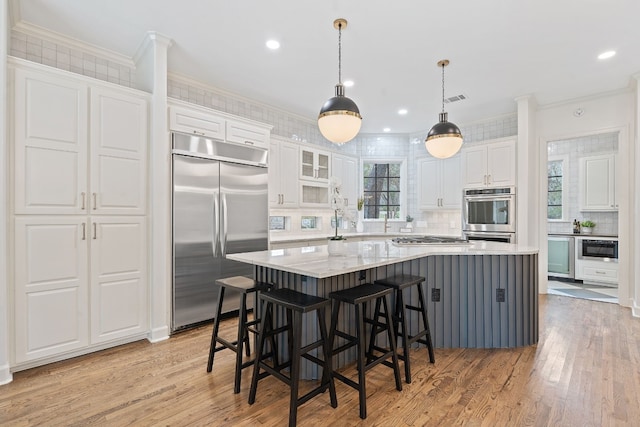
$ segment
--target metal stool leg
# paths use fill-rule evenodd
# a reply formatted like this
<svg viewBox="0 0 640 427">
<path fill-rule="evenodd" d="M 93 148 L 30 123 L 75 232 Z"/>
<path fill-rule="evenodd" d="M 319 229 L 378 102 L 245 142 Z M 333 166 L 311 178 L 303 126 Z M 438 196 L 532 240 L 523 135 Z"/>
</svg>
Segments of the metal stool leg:
<svg viewBox="0 0 640 427">
<path fill-rule="evenodd" d="M 222 311 L 222 307 L 224 296 L 225 288 L 221 287 L 218 297 L 217 304 L 216 316 L 214 320 L 214 324 L 212 334 L 210 349 L 207 367 L 207 372 L 211 372 L 212 370 L 216 349 L 218 332 L 219 332 L 220 316 Z"/>
</svg>

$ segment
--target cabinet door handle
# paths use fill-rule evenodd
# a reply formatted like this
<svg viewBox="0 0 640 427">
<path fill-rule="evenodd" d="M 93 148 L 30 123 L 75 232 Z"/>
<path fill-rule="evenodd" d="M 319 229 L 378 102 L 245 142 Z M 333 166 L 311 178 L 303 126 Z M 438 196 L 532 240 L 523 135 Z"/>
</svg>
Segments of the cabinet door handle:
<svg viewBox="0 0 640 427">
<path fill-rule="evenodd" d="M 278 197 L 279 195 L 279 199 L 278 203 L 280 204 L 283 204 L 283 198 L 284 200 L 283 194 L 279 194 Z"/>
<path fill-rule="evenodd" d="M 82 225 L 82 240 L 86 240 L 86 223 L 83 222 Z"/>
<path fill-rule="evenodd" d="M 204 132 L 200 132 L 196 130 L 193 130 L 193 132 L 194 134 L 204 136 L 205 134 Z"/>
<path fill-rule="evenodd" d="M 491 175 L 489 175 L 491 174 L 487 175 L 487 184 L 491 184 Z"/>
<path fill-rule="evenodd" d="M 95 222 L 93 222 L 93 238 L 94 240 L 97 239 L 97 223 Z"/>
<path fill-rule="evenodd" d="M 246 140 L 245 139 L 244 143 L 250 145 L 254 145 L 254 142 Z"/>
<path fill-rule="evenodd" d="M 86 200 L 86 193 L 84 192 L 82 192 L 81 195 L 82 200 L 81 205 L 81 209 L 84 210 L 85 210 Z"/>
<path fill-rule="evenodd" d="M 96 210 L 97 208 L 97 193 L 93 192 L 95 193 L 92 193 L 93 197 L 93 210 Z"/>
</svg>

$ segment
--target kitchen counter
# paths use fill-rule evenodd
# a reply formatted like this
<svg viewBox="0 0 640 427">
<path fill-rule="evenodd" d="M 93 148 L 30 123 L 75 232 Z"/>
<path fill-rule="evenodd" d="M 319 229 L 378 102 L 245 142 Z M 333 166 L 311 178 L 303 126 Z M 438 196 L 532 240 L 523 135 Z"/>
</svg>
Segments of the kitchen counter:
<svg viewBox="0 0 640 427">
<path fill-rule="evenodd" d="M 594 238 L 601 239 L 599 238 L 614 239 L 618 239 L 618 235 L 613 235 L 593 233 L 589 234 L 579 233 L 581 234 L 567 233 L 548 233 L 548 236 L 554 236 L 571 237 Z"/>
<path fill-rule="evenodd" d="M 538 249 L 522 245 L 494 242 L 474 241 L 461 245 L 397 246 L 389 240 L 347 242 L 348 256 L 330 256 L 325 245 L 263 251 L 226 255 L 231 259 L 253 264 L 255 279 L 309 294 L 328 298 L 331 292 L 399 274 L 419 275 L 426 278 L 422 286 L 426 293 L 428 315 L 434 346 L 438 348 L 500 348 L 532 345 L 538 341 Z M 354 348 L 337 356 L 335 366 L 340 367 L 352 362 L 356 357 Z M 301 375 L 308 379 L 319 378 L 315 365 L 304 361 Z M 317 331 L 312 318 L 302 327 L 310 342 L 317 339 Z M 341 313 L 340 324 L 347 329 L 353 329 L 352 314 Z M 413 334 L 418 329 L 419 317 L 412 315 L 408 317 L 408 330 Z M 414 290 L 407 294 L 411 304 L 416 305 Z"/>
<path fill-rule="evenodd" d="M 403 262 L 436 255 L 522 255 L 538 254 L 537 248 L 515 244 L 480 241 L 471 241 L 466 244 L 412 246 L 397 246 L 389 240 L 369 240 L 371 241 L 346 242 L 348 256 L 329 256 L 326 245 L 271 250 L 233 254 L 228 254 L 227 258 L 259 266 L 320 279 L 334 276 Z"/>
</svg>

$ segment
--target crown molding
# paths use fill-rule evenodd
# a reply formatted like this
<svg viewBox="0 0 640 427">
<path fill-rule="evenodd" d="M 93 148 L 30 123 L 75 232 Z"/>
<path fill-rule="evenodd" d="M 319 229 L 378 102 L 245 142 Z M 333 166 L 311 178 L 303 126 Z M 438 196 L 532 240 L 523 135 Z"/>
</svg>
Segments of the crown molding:
<svg viewBox="0 0 640 427">
<path fill-rule="evenodd" d="M 540 103 L 538 106 L 538 111 L 543 110 L 559 107 L 576 103 L 582 103 L 609 97 L 626 94 L 633 93 L 633 89 L 629 87 L 619 89 L 585 96 L 550 103 L 542 105 Z"/>
<path fill-rule="evenodd" d="M 14 24 L 12 30 L 36 37 L 78 50 L 84 53 L 90 54 L 117 64 L 135 69 L 135 64 L 132 58 L 114 51 L 90 44 L 38 26 L 24 21 L 21 21 Z"/>
<path fill-rule="evenodd" d="M 231 97 L 240 101 L 264 107 L 287 115 L 288 116 L 293 117 L 301 121 L 310 123 L 311 124 L 315 124 L 317 120 L 294 113 L 273 105 L 269 104 L 231 92 L 215 87 L 179 73 L 173 72 L 168 72 L 168 79 L 204 90 L 213 92 L 224 96 Z"/>
</svg>

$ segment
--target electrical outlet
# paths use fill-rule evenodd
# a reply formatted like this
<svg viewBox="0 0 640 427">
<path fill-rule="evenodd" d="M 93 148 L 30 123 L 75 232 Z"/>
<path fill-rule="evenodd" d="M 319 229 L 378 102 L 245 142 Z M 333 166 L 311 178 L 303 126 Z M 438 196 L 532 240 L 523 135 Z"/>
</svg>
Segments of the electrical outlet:
<svg viewBox="0 0 640 427">
<path fill-rule="evenodd" d="M 441 296 L 441 290 L 437 288 L 433 288 L 431 294 L 431 301 L 434 302 L 440 302 Z"/>
<path fill-rule="evenodd" d="M 497 288 L 496 291 L 496 302 L 505 302 L 506 297 L 505 290 L 504 288 Z"/>
<path fill-rule="evenodd" d="M 451 229 L 457 228 L 455 227 L 457 226 L 456 223 L 457 225 L 456 221 L 450 221 L 450 224 L 449 225 Z"/>
<path fill-rule="evenodd" d="M 361 270 L 360 272 L 359 270 L 359 280 L 361 281 L 366 279 L 366 272 L 365 270 Z"/>
</svg>

